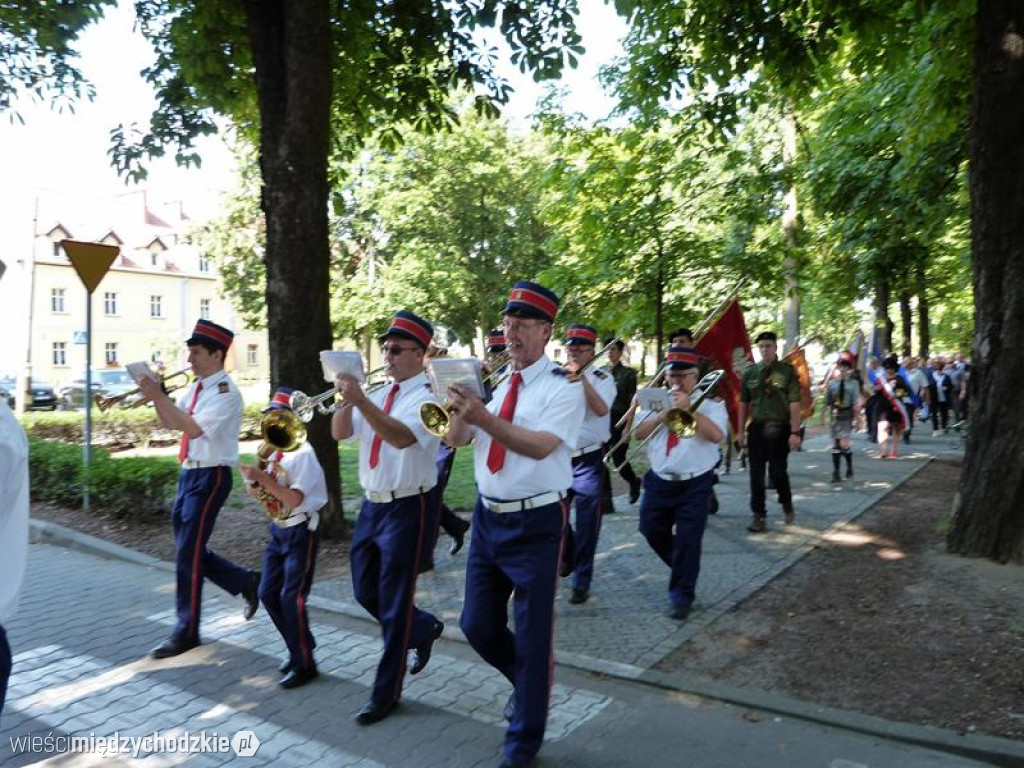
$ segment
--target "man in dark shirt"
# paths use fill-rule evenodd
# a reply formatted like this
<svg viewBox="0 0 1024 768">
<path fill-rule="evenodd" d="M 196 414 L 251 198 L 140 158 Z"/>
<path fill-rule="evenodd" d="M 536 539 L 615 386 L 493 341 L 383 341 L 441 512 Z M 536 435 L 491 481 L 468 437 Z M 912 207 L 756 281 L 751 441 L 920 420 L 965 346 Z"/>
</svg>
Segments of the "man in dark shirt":
<svg viewBox="0 0 1024 768">
<path fill-rule="evenodd" d="M 610 446 L 618 445 L 622 435 L 622 427 L 617 426 L 623 417 L 628 412 L 637 389 L 637 374 L 636 370 L 623 364 L 621 360 L 625 344 L 620 338 L 608 349 L 609 371 L 615 381 L 616 395 L 610 410 L 611 422 Z M 640 495 L 641 484 L 631 465 L 625 461 L 628 449 L 628 443 L 622 443 L 613 452 L 614 466 L 620 466 L 619 474 L 630 486 L 629 500 L 631 504 L 636 503 Z M 610 496 L 610 472 L 606 477 Z M 606 339 L 605 344 L 611 343 L 614 339 Z M 608 505 L 608 512 L 613 509 Z"/>
</svg>

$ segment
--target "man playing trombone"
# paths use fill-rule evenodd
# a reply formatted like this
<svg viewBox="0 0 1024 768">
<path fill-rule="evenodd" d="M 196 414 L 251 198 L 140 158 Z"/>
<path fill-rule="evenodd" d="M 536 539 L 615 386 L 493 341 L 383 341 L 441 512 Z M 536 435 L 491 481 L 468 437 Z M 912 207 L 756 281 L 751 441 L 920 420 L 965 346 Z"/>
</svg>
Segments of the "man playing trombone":
<svg viewBox="0 0 1024 768">
<path fill-rule="evenodd" d="M 677 346 L 668 348 L 666 363 L 666 379 L 673 394 L 674 408 L 681 409 L 692 417 L 695 429 L 692 436 L 679 437 L 666 427 L 666 412 L 640 412 L 633 436 L 646 442 L 651 469 L 644 475 L 639 528 L 653 550 L 671 570 L 669 583 L 670 617 L 681 621 L 688 616 L 695 598 L 695 589 L 699 573 L 702 541 L 710 506 L 714 477 L 713 469 L 719 459 L 718 446 L 727 433 L 727 410 L 723 402 L 702 396 L 698 407 L 694 410 L 692 396 L 698 384 L 699 355 L 694 348 Z"/>
<path fill-rule="evenodd" d="M 511 723 L 506 733 L 502 766 L 529 765 L 540 748 L 546 726 L 552 678 L 554 607 L 560 545 L 566 517 L 565 493 L 572 483 L 571 455 L 576 445 L 585 405 L 580 385 L 569 381 L 567 372 L 544 355 L 558 307 L 558 297 L 542 286 L 522 280 L 513 287 L 503 311 L 503 325 L 513 373 L 494 390 L 493 400 L 486 405 L 466 388 L 452 384 L 448 394 L 454 414 L 447 440 L 454 445 L 466 445 L 474 438 L 475 472 L 479 494 L 474 512 L 461 627 L 471 646 L 515 686 L 504 713 Z M 511 597 L 515 614 L 515 633 L 508 627 L 508 604 Z"/>
<path fill-rule="evenodd" d="M 424 355 L 434 335 L 431 323 L 409 311 L 397 311 L 387 331 L 380 338 L 381 350 L 392 385 L 367 395 L 353 376 L 338 375 L 338 388 L 346 405 L 335 410 L 332 420 L 332 436 L 337 440 L 359 439 L 359 482 L 365 493 L 351 544 L 350 559 L 355 598 L 380 623 L 384 647 L 370 699 L 356 717 L 357 724 L 370 725 L 386 718 L 399 703 L 408 655 L 414 656 L 409 672 L 416 675 L 428 663 L 434 641 L 442 634 L 443 624 L 434 616 L 414 606 L 416 581 L 423 552 L 429 541 L 436 508 L 435 492 L 438 439 L 427 431 L 419 417 L 421 404 L 435 399 L 424 371 Z"/>
<path fill-rule="evenodd" d="M 224 360 L 233 338 L 231 331 L 208 320 L 199 318 L 187 343 L 188 359 L 196 378 L 177 405 L 162 389 L 159 381 L 143 376 L 138 384 L 143 395 L 153 402 L 158 418 L 165 427 L 183 432 L 178 456 L 181 472 L 172 513 L 176 552 L 177 594 L 177 623 L 169 639 L 151 652 L 159 659 L 178 655 L 198 646 L 202 582 L 205 577 L 233 595 L 242 594 L 246 602 L 244 617 L 249 620 L 260 605 L 257 590 L 261 575 L 232 563 L 207 548 L 219 511 L 230 493 L 233 481 L 232 469 L 238 462 L 238 445 L 243 407 L 241 394 L 224 368 Z"/>
<path fill-rule="evenodd" d="M 615 380 L 607 373 L 593 367 L 597 337 L 596 329 L 588 325 L 574 324 L 567 327 L 565 343 L 569 359 L 565 369 L 581 382 L 586 405 L 584 417 L 572 456 L 573 480 L 567 499 L 569 506 L 575 501 L 575 530 L 571 521 L 567 521 L 562 556 L 561 576 L 573 575 L 573 587 L 569 602 L 580 605 L 588 599 L 602 517 L 606 471 L 603 461 L 603 446 L 610 436 L 609 410 L 616 396 Z M 614 346 L 614 340 L 605 346 L 606 350 Z"/>
</svg>

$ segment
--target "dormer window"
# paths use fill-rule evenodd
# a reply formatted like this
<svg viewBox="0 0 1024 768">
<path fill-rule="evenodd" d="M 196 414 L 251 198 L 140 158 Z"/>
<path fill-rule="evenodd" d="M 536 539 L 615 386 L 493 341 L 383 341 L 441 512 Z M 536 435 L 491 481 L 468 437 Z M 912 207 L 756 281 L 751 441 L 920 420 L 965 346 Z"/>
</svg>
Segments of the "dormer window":
<svg viewBox="0 0 1024 768">
<path fill-rule="evenodd" d="M 159 254 L 156 252 L 151 252 L 151 266 L 155 267 L 159 266 Z"/>
<path fill-rule="evenodd" d="M 202 273 L 208 273 L 210 270 L 210 261 L 209 257 L 205 254 L 199 254 L 199 271 Z"/>
</svg>

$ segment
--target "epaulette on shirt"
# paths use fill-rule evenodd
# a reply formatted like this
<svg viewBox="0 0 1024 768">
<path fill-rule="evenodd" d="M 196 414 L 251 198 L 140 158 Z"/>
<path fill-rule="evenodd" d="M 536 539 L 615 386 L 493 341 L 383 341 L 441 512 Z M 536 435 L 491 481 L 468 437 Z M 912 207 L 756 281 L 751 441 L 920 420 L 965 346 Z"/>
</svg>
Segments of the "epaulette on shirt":
<svg viewBox="0 0 1024 768">
<path fill-rule="evenodd" d="M 553 375 L 563 377 L 567 377 L 568 373 L 565 369 L 559 366 L 555 366 L 550 371 Z"/>
<path fill-rule="evenodd" d="M 229 385 L 227 381 L 222 381 L 218 383 L 218 394 L 227 394 L 229 391 Z"/>
<path fill-rule="evenodd" d="M 599 379 L 606 379 L 609 375 L 607 372 L 600 369 L 593 369 L 592 371 L 593 375 Z"/>
</svg>

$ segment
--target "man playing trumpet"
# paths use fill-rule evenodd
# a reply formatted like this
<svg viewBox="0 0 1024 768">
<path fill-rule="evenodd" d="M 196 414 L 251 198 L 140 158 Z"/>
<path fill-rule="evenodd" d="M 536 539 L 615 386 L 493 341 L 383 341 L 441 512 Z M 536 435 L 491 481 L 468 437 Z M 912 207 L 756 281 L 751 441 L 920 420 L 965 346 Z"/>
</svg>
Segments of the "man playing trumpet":
<svg viewBox="0 0 1024 768">
<path fill-rule="evenodd" d="M 270 456 L 266 470 L 253 466 L 240 466 L 249 497 L 260 498 L 264 493 L 271 518 L 270 535 L 264 554 L 262 576 L 258 591 L 260 599 L 285 642 L 289 658 L 279 667 L 283 675 L 278 684 L 285 689 L 296 688 L 314 679 L 318 674 L 312 653 L 315 642 L 310 632 L 306 604 L 313 580 L 318 544 L 319 511 L 327 502 L 328 498 L 324 473 L 311 445 L 304 441 L 295 451 L 276 451 Z M 285 410 L 290 412 L 292 389 L 280 387 L 263 413 Z"/>
<path fill-rule="evenodd" d="M 540 748 L 545 731 L 552 677 L 554 606 L 560 546 L 566 517 L 565 494 L 572 483 L 571 459 L 585 408 L 580 384 L 569 382 L 567 372 L 544 355 L 558 307 L 558 297 L 542 286 L 522 280 L 513 287 L 503 312 L 505 337 L 513 373 L 495 389 L 492 401 L 486 405 L 466 388 L 452 384 L 448 393 L 453 415 L 447 439 L 454 445 L 467 445 L 474 437 L 475 473 L 480 494 L 474 511 L 461 628 L 473 649 L 515 686 L 504 714 L 511 722 L 506 734 L 504 767 L 529 765 Z M 515 614 L 515 633 L 508 627 L 508 604 L 511 597 Z"/>
<path fill-rule="evenodd" d="M 224 368 L 225 356 L 233 338 L 231 330 L 200 318 L 187 342 L 188 359 L 196 378 L 177 405 L 162 389 L 159 381 L 146 377 L 140 378 L 139 387 L 145 397 L 153 402 L 158 418 L 165 427 L 183 432 L 178 456 L 181 472 L 172 513 L 176 552 L 177 594 L 177 624 L 166 642 L 152 651 L 153 657 L 160 659 L 178 655 L 198 646 L 202 583 L 205 577 L 233 595 L 241 594 L 245 599 L 244 617 L 249 620 L 258 608 L 259 574 L 234 564 L 207 548 L 218 513 L 231 491 L 233 479 L 232 467 L 238 463 L 238 445 L 243 407 L 241 394 Z"/>
<path fill-rule="evenodd" d="M 695 598 L 695 590 L 700 568 L 702 540 L 709 511 L 714 480 L 713 469 L 719 459 L 718 446 L 727 432 L 727 411 L 723 402 L 705 398 L 693 412 L 691 399 L 698 382 L 699 355 L 694 348 L 675 346 L 668 349 L 666 361 L 666 379 L 673 394 L 674 407 L 691 413 L 696 428 L 694 436 L 679 438 L 665 426 L 665 412 L 639 414 L 635 437 L 641 440 L 648 439 L 647 450 L 651 468 L 644 477 L 640 511 L 640 530 L 653 550 L 671 570 L 669 585 L 670 617 L 681 621 L 688 616 Z"/>
<path fill-rule="evenodd" d="M 380 623 L 384 646 L 370 700 L 356 716 L 357 724 L 370 725 L 387 717 L 399 703 L 409 649 L 414 650 L 410 674 L 417 674 L 428 663 L 434 641 L 442 634 L 443 624 L 434 616 L 414 606 L 414 597 L 419 565 L 431 534 L 431 524 L 435 522 L 438 438 L 430 434 L 420 421 L 420 405 L 429 400 L 434 401 L 424 369 L 424 356 L 433 336 L 432 324 L 411 312 L 402 310 L 395 315 L 387 331 L 380 338 L 382 356 L 393 383 L 368 396 L 354 377 L 338 375 L 338 388 L 346 404 L 333 412 L 332 435 L 336 440 L 360 439 L 359 482 L 365 493 L 351 544 L 350 559 L 355 598 Z"/>
</svg>

